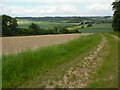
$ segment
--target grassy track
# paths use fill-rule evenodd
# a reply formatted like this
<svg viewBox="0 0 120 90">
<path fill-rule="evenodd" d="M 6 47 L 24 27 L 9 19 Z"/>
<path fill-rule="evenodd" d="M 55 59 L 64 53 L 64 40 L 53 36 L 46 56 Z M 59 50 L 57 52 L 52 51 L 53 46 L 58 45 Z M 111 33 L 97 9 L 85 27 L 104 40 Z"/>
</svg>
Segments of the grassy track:
<svg viewBox="0 0 120 90">
<path fill-rule="evenodd" d="M 95 88 L 117 88 L 117 84 L 118 79 L 117 77 L 118 71 L 117 73 L 118 68 L 117 55 L 118 57 L 117 46 L 117 40 L 112 37 L 105 34 L 101 43 L 99 45 L 94 48 L 88 49 L 86 54 L 86 52 L 76 56 L 77 57 L 72 58 L 72 60 L 68 61 L 62 63 L 64 64 L 57 65 L 57 67 L 52 69 L 41 75 L 39 75 L 33 79 L 32 80 L 28 80 L 26 83 L 19 87 L 30 88 L 28 87 L 35 88 L 37 87 L 42 88 L 54 88 L 52 87 L 60 88 L 67 87 L 78 88 L 82 87 Z"/>
<path fill-rule="evenodd" d="M 12 54 L 3 56 L 3 87 L 15 87 L 25 82 L 25 80 L 29 79 L 38 74 L 43 73 L 47 70 L 54 68 L 58 66 L 67 61 L 68 62 L 74 58 L 75 57 L 79 55 L 88 51 L 95 46 L 100 43 L 101 39 L 101 36 L 98 34 L 94 34 L 96 35 L 84 36 L 79 38 L 64 44 L 50 46 L 48 47 L 38 49 L 33 51 L 31 50 L 24 52 L 23 52 L 16 54 Z"/>
<path fill-rule="evenodd" d="M 120 37 L 120 32 L 107 32 L 110 34 Z"/>
<path fill-rule="evenodd" d="M 97 69 L 97 72 L 95 76 L 94 75 L 94 79 L 92 79 L 92 82 L 86 87 L 89 88 L 118 88 L 118 43 L 116 39 L 110 36 L 106 35 L 107 38 L 109 43 L 108 42 L 109 46 L 110 47 L 106 47 L 105 50 L 106 51 L 108 52 L 108 56 L 106 53 L 106 56 L 102 57 L 102 58 L 104 61 L 101 67 Z"/>
<path fill-rule="evenodd" d="M 100 34 L 99 33 L 97 34 L 87 36 L 83 36 L 79 38 L 68 42 L 63 44 L 48 46 L 49 47 L 42 48 L 35 50 L 30 50 L 16 54 L 4 55 L 3 58 L 3 87 L 16 87 L 21 85 L 22 84 L 24 85 L 20 87 L 44 87 L 45 87 L 46 84 L 52 85 L 55 83 L 51 81 L 46 82 L 51 78 L 53 78 L 51 80 L 57 79 L 64 75 L 65 71 L 60 70 L 60 67 L 64 67 L 67 68 L 66 70 L 71 67 L 71 66 L 76 67 L 77 63 L 76 57 L 80 56 L 81 58 L 84 52 L 87 55 L 90 51 L 94 51 L 95 50 L 91 50 L 100 43 L 102 38 Z M 104 46 L 104 50 L 102 50 L 101 54 L 97 56 L 102 58 L 103 62 L 99 63 L 101 64 L 100 67 L 96 68 L 96 74 L 93 75 L 93 78 L 90 79 L 90 83 L 85 87 L 90 88 L 117 88 L 118 86 L 118 75 L 117 77 L 118 71 L 118 48 L 118 44 L 117 40 L 113 37 L 103 33 L 103 34 L 107 40 L 108 44 L 106 48 L 106 46 Z M 117 36 L 117 33 L 111 32 L 108 33 Z M 32 85 L 29 85 L 31 84 L 29 81 L 31 78 Z M 102 52 L 106 53 L 106 55 L 102 55 Z M 30 84 L 23 84 L 26 83 L 26 81 Z M 36 78 L 36 76 L 41 76 L 38 78 Z M 75 63 L 74 64 L 74 65 L 71 64 Z M 35 77 L 35 81 L 34 79 Z M 45 80 L 45 84 L 44 82 Z"/>
</svg>

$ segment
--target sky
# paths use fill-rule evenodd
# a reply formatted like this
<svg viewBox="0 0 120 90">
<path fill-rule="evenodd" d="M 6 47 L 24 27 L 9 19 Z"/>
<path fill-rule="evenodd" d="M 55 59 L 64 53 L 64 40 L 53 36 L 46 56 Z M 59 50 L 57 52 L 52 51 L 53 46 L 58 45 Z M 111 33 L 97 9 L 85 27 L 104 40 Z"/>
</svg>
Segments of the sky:
<svg viewBox="0 0 120 90">
<path fill-rule="evenodd" d="M 15 17 L 36 17 L 53 16 L 111 16 L 113 15 L 112 6 L 113 5 L 111 5 L 114 0 L 1 0 L 0 3 L 0 9 L 1 7 L 0 15 L 5 14 Z"/>
</svg>

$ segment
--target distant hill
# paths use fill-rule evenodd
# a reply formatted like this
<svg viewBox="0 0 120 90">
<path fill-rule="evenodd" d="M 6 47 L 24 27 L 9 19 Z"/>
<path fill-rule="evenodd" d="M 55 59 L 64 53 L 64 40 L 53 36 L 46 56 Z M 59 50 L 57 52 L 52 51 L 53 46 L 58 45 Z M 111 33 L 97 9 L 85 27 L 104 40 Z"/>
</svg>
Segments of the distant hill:
<svg viewBox="0 0 120 90">
<path fill-rule="evenodd" d="M 30 20 L 31 21 L 35 21 L 48 22 L 60 22 L 73 23 L 78 23 L 83 21 L 96 22 L 100 23 L 103 22 L 101 23 L 106 22 L 104 23 L 109 22 L 113 21 L 112 20 L 112 17 L 110 16 L 103 16 L 89 17 L 80 17 L 74 16 L 76 17 L 17 17 L 15 18 L 21 19 Z"/>
</svg>

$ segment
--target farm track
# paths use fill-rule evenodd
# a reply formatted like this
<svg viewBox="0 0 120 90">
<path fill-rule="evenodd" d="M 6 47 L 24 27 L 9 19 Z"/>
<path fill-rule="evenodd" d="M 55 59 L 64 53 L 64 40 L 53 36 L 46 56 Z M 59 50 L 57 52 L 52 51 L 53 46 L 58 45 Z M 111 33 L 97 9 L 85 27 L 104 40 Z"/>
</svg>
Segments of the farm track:
<svg viewBox="0 0 120 90">
<path fill-rule="evenodd" d="M 120 38 L 117 36 L 106 33 L 104 34 L 111 36 L 119 41 L 120 41 Z"/>
<path fill-rule="evenodd" d="M 57 80 L 49 78 L 46 80 L 42 80 L 38 78 L 41 78 L 41 76 L 36 78 L 36 80 L 34 79 L 35 80 L 30 80 L 30 82 L 24 84 L 19 87 L 36 87 L 53 88 L 83 88 L 87 86 L 91 81 L 92 83 L 92 79 L 93 79 L 95 74 L 96 74 L 97 69 L 101 66 L 104 61 L 102 58 L 102 56 L 107 55 L 108 53 L 105 49 L 106 47 L 109 48 L 108 45 L 108 41 L 104 35 L 102 34 L 101 33 L 102 37 L 102 40 L 100 44 L 94 48 L 95 49 L 91 51 L 90 50 L 89 55 L 83 57 L 82 61 L 79 55 L 77 58 L 76 56 L 75 60 L 72 60 L 75 62 L 72 62 L 72 66 L 66 70 L 64 74 L 63 73 L 62 78 L 60 78 Z M 62 68 L 61 66 L 61 70 L 63 70 Z M 57 78 L 55 77 L 57 76 L 53 77 L 53 78 Z M 45 86 L 41 86 L 41 84 L 43 85 Z M 34 85 L 36 86 L 33 86 Z"/>
<path fill-rule="evenodd" d="M 101 44 L 99 44 L 97 48 L 92 52 L 90 52 L 90 55 L 85 57 L 84 58 L 84 59 L 79 62 L 78 63 L 76 66 L 77 67 L 72 67 L 67 71 L 66 72 L 61 80 L 57 81 L 58 82 L 53 81 L 54 83 L 54 85 L 50 86 L 51 85 L 47 85 L 46 88 L 55 88 L 57 85 L 57 87 L 68 88 L 83 88 L 87 86 L 91 81 L 91 80 L 95 74 L 96 72 L 96 68 L 100 67 L 100 65 L 101 65 L 103 61 L 101 57 L 102 56 L 107 54 L 108 53 L 102 50 L 106 47 L 107 47 L 108 43 L 107 39 L 103 36 L 105 35 L 102 35 L 102 40 Z M 77 59 L 79 59 L 78 57 Z"/>
<path fill-rule="evenodd" d="M 90 35 L 90 33 L 85 33 L 83 34 L 69 34 L 53 35 L 44 35 L 32 36 L 28 36 L 12 37 L 2 37 L 2 54 L 16 53 L 29 49 L 35 49 L 41 47 L 47 46 L 55 44 L 59 44 L 64 43 L 71 40 L 75 39 L 81 36 L 88 35 Z"/>
</svg>

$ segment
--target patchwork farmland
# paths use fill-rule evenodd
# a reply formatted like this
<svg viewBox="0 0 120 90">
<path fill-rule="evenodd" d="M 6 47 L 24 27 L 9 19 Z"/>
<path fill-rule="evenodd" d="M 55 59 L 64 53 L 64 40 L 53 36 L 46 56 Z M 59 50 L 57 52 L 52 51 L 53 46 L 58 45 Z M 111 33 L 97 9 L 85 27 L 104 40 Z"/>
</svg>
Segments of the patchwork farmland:
<svg viewBox="0 0 120 90">
<path fill-rule="evenodd" d="M 117 32 L 113 32 L 111 25 L 111 23 L 102 23 L 101 22 L 101 19 L 105 18 L 97 17 L 100 21 L 96 23 L 92 24 L 82 24 L 82 25 L 78 22 L 73 25 L 74 19 L 73 17 L 72 19 L 65 21 L 67 20 L 60 20 L 60 19 L 55 22 L 50 22 L 53 18 L 48 22 L 45 22 L 44 17 L 42 22 L 32 20 L 30 21 L 18 19 L 21 20 L 18 24 L 19 25 L 18 30 L 22 31 L 20 32 L 14 32 L 13 36 L 6 36 L 2 37 L 2 70 L 4 71 L 2 74 L 2 80 L 3 78 L 2 87 L 5 88 L 118 88 L 118 41 L 119 39 L 117 35 L 118 33 Z M 27 31 L 32 31 L 32 30 L 29 25 L 29 24 L 33 22 L 48 29 L 48 31 L 51 27 L 53 31 L 57 31 L 57 35 L 56 33 L 45 35 L 46 33 L 42 34 L 39 32 L 35 34 L 35 32 L 30 32 L 28 35 Z M 61 23 L 61 26 L 65 26 L 69 31 L 76 30 L 77 30 L 77 32 L 66 34 L 62 34 L 60 30 L 60 27 L 58 28 L 59 23 Z M 33 24 L 30 26 L 36 26 L 37 28 L 35 30 L 37 29 L 44 32 L 45 29 L 41 29 L 37 27 L 37 25 Z M 90 18 L 91 22 L 95 18 Z M 26 37 L 25 35 L 20 33 L 25 32 Z M 42 25 L 46 23 L 46 26 Z M 89 27 L 88 26 L 88 25 L 93 25 Z M 87 22 L 90 20 L 86 20 Z M 25 29 L 28 28 L 29 26 L 29 29 Z M 30 36 L 26 36 L 29 35 L 30 33 Z M 76 18 L 75 19 L 77 22 Z M 50 24 L 55 24 L 53 25 Z"/>
</svg>

